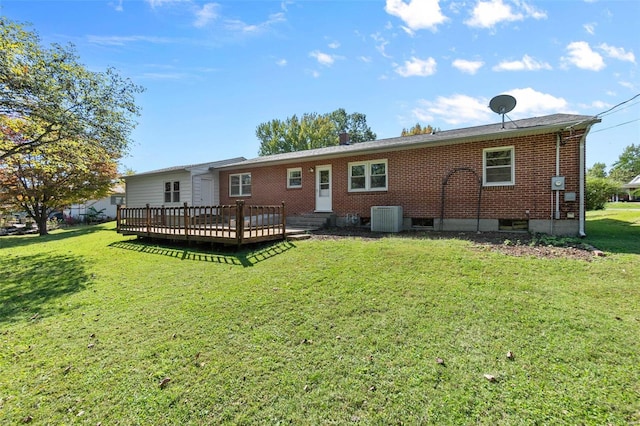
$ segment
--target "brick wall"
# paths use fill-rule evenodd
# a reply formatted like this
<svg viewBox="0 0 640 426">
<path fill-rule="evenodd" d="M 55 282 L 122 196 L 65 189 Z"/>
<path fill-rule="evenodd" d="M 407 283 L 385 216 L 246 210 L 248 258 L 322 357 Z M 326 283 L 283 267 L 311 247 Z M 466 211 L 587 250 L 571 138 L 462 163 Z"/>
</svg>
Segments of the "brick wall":
<svg viewBox="0 0 640 426">
<path fill-rule="evenodd" d="M 475 219 L 477 212 L 478 193 L 482 179 L 483 149 L 513 145 L 515 152 L 515 185 L 482 188 L 481 218 L 508 219 L 549 219 L 551 215 L 551 177 L 556 175 L 556 133 L 542 135 L 467 143 L 390 152 L 378 154 L 358 155 L 328 160 L 308 161 L 293 164 L 258 167 L 242 170 L 220 172 L 221 204 L 234 203 L 236 199 L 243 199 L 249 204 L 278 204 L 285 201 L 288 215 L 293 215 L 313 212 L 315 207 L 315 172 L 309 171 L 321 165 L 332 164 L 332 181 L 333 211 L 339 216 L 353 213 L 368 218 L 372 205 L 399 205 L 403 207 L 404 217 L 415 218 L 440 218 L 443 180 L 449 175 L 445 189 L 444 218 Z M 560 193 L 562 219 L 569 213 L 579 216 L 579 150 L 580 132 L 571 134 L 567 132 L 562 135 L 563 142 L 560 151 L 560 176 L 565 176 L 565 191 L 576 193 L 576 202 L 564 202 L 564 191 Z M 383 192 L 348 192 L 348 162 L 387 159 L 388 190 Z M 229 175 L 237 172 L 252 172 L 252 196 L 238 198 L 229 196 Z M 287 168 L 302 167 L 302 189 L 286 189 Z M 474 171 L 463 170 L 450 174 L 456 168 L 468 168 Z"/>
</svg>

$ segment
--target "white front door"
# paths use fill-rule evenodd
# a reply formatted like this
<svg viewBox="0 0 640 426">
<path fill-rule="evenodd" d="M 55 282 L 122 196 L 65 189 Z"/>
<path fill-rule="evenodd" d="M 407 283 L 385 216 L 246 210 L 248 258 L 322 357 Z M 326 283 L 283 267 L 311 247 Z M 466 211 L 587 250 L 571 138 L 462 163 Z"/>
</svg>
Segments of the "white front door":
<svg viewBox="0 0 640 426">
<path fill-rule="evenodd" d="M 213 204 L 212 195 L 212 179 L 202 178 L 201 181 L 201 195 L 200 206 L 210 206 Z"/>
<path fill-rule="evenodd" d="M 315 211 L 322 212 L 332 212 L 332 189 L 331 166 L 332 165 L 316 166 L 316 206 Z"/>
</svg>

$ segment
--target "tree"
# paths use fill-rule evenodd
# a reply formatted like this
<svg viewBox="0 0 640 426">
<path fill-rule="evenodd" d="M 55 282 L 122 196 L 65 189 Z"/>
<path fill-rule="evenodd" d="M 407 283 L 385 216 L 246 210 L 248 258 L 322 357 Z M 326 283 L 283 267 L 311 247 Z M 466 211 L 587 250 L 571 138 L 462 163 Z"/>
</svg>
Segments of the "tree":
<svg viewBox="0 0 640 426">
<path fill-rule="evenodd" d="M 80 64 L 72 44 L 65 47 L 55 44 L 48 48 L 42 48 L 38 35 L 24 29 L 22 25 L 9 21 L 6 17 L 0 16 L 0 161 L 14 155 L 31 152 L 42 146 L 72 140 L 80 142 L 79 150 L 89 145 L 97 146 L 116 156 L 122 156 L 130 144 L 130 134 L 135 124 L 132 118 L 140 113 L 134 101 L 134 94 L 142 92 L 142 88 L 121 77 L 111 68 L 102 73 L 90 71 Z M 16 133 L 14 126 L 16 118 L 28 121 L 29 126 L 23 126 L 23 133 Z"/>
<path fill-rule="evenodd" d="M 300 119 L 295 115 L 284 120 L 273 119 L 269 122 L 260 124 L 256 129 L 256 137 L 262 142 L 258 153 L 261 156 L 312 149 L 338 145 L 340 133 L 348 133 L 351 144 L 376 139 L 376 134 L 366 125 L 366 115 L 359 113 L 347 114 L 343 108 L 328 114 L 304 113 Z"/>
<path fill-rule="evenodd" d="M 348 133 L 350 143 L 358 143 L 368 141 L 375 140 L 377 136 L 366 123 L 366 114 L 358 113 L 347 114 L 344 109 L 341 108 L 329 114 L 330 119 L 334 122 L 338 135 L 342 133 Z"/>
<path fill-rule="evenodd" d="M 606 169 L 606 165 L 607 164 L 599 162 L 595 162 L 592 167 L 588 169 L 586 173 L 587 177 L 601 178 L 606 178 L 607 176 Z"/>
<path fill-rule="evenodd" d="M 610 177 L 615 180 L 622 183 L 627 183 L 640 174 L 640 145 L 630 144 L 632 145 L 626 147 L 623 152 L 619 157 L 618 161 L 614 163 L 610 172 Z"/>
<path fill-rule="evenodd" d="M 11 155 L 0 166 L 0 204 L 14 205 L 34 219 L 38 227 L 39 235 L 48 234 L 47 228 L 48 216 L 52 211 L 61 209 L 76 202 L 94 198 L 100 198 L 107 195 L 113 180 L 117 175 L 117 163 L 109 152 L 102 147 L 65 139 L 54 144 L 47 144 L 32 148 L 29 152 Z"/>
<path fill-rule="evenodd" d="M 424 134 L 430 134 L 437 130 L 430 125 L 425 126 L 427 127 L 423 127 L 419 124 L 421 123 L 416 123 L 416 125 L 407 130 L 408 129 L 403 129 L 401 133 L 401 137 L 411 136 L 415 135 Z"/>
<path fill-rule="evenodd" d="M 586 191 L 585 195 L 586 201 L 586 210 L 601 210 L 605 208 L 605 205 L 608 200 L 619 191 L 620 186 L 610 179 L 606 178 L 586 176 Z"/>
</svg>

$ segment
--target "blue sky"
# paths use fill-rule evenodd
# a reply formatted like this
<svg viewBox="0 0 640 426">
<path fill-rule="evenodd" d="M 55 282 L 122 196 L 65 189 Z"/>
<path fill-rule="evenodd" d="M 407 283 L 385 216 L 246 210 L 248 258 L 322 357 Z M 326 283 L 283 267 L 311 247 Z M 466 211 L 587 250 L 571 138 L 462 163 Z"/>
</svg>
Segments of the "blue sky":
<svg viewBox="0 0 640 426">
<path fill-rule="evenodd" d="M 640 93 L 640 0 L 599 1 L 445 0 L 258 1 L 128 0 L 56 1 L 0 0 L 0 13 L 15 21 L 30 23 L 44 43 L 74 43 L 82 61 L 91 70 L 102 71 L 110 66 L 147 90 L 137 98 L 143 112 L 133 136 L 135 143 L 122 165 L 137 172 L 243 156 L 250 158 L 258 156 L 259 142 L 254 131 L 260 123 L 306 113 L 327 113 L 339 108 L 365 114 L 368 123 L 379 139 L 399 136 L 402 130 L 420 122 L 443 130 L 499 122 L 501 118 L 488 108 L 490 98 L 504 92 L 517 98 L 517 106 L 507 117 L 514 119 L 557 113 L 596 115 Z M 610 167 L 627 145 L 640 143 L 640 96 L 605 115 L 587 139 L 587 165 L 602 161 Z"/>
</svg>

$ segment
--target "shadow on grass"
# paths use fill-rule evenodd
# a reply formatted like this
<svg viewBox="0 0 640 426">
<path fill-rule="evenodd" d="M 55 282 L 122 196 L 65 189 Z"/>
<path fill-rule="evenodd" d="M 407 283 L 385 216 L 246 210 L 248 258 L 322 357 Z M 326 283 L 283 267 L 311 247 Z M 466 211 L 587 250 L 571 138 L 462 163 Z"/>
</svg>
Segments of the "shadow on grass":
<svg viewBox="0 0 640 426">
<path fill-rule="evenodd" d="M 47 315 L 53 308 L 52 301 L 66 295 L 83 290 L 87 285 L 90 279 L 80 258 L 72 256 L 60 257 L 54 257 L 42 254 L 30 256 L 1 256 L 0 261 L 0 269 L 3 275 L 0 286 L 0 323 L 16 321 L 25 318 L 36 319 Z"/>
<path fill-rule="evenodd" d="M 23 247 L 24 246 L 62 240 L 75 237 L 86 235 L 106 230 L 105 228 L 99 225 L 79 225 L 75 227 L 52 230 L 48 235 L 40 236 L 38 234 L 24 235 L 9 235 L 0 237 L 0 249 Z"/>
<path fill-rule="evenodd" d="M 226 249 L 221 247 L 217 247 L 215 252 L 211 249 L 207 250 L 204 245 L 187 247 L 183 244 L 177 243 L 164 242 L 161 245 L 142 240 L 131 240 L 111 243 L 110 247 L 157 255 L 161 255 L 186 260 L 194 261 L 211 262 L 249 267 L 283 253 L 295 247 L 295 245 L 288 241 L 281 241 L 261 244 L 239 250 L 232 248 Z"/>
<path fill-rule="evenodd" d="M 587 221 L 586 230 L 587 236 L 586 241 L 599 249 L 614 253 L 640 254 L 640 221 L 630 222 L 606 218 L 595 218 Z"/>
</svg>

